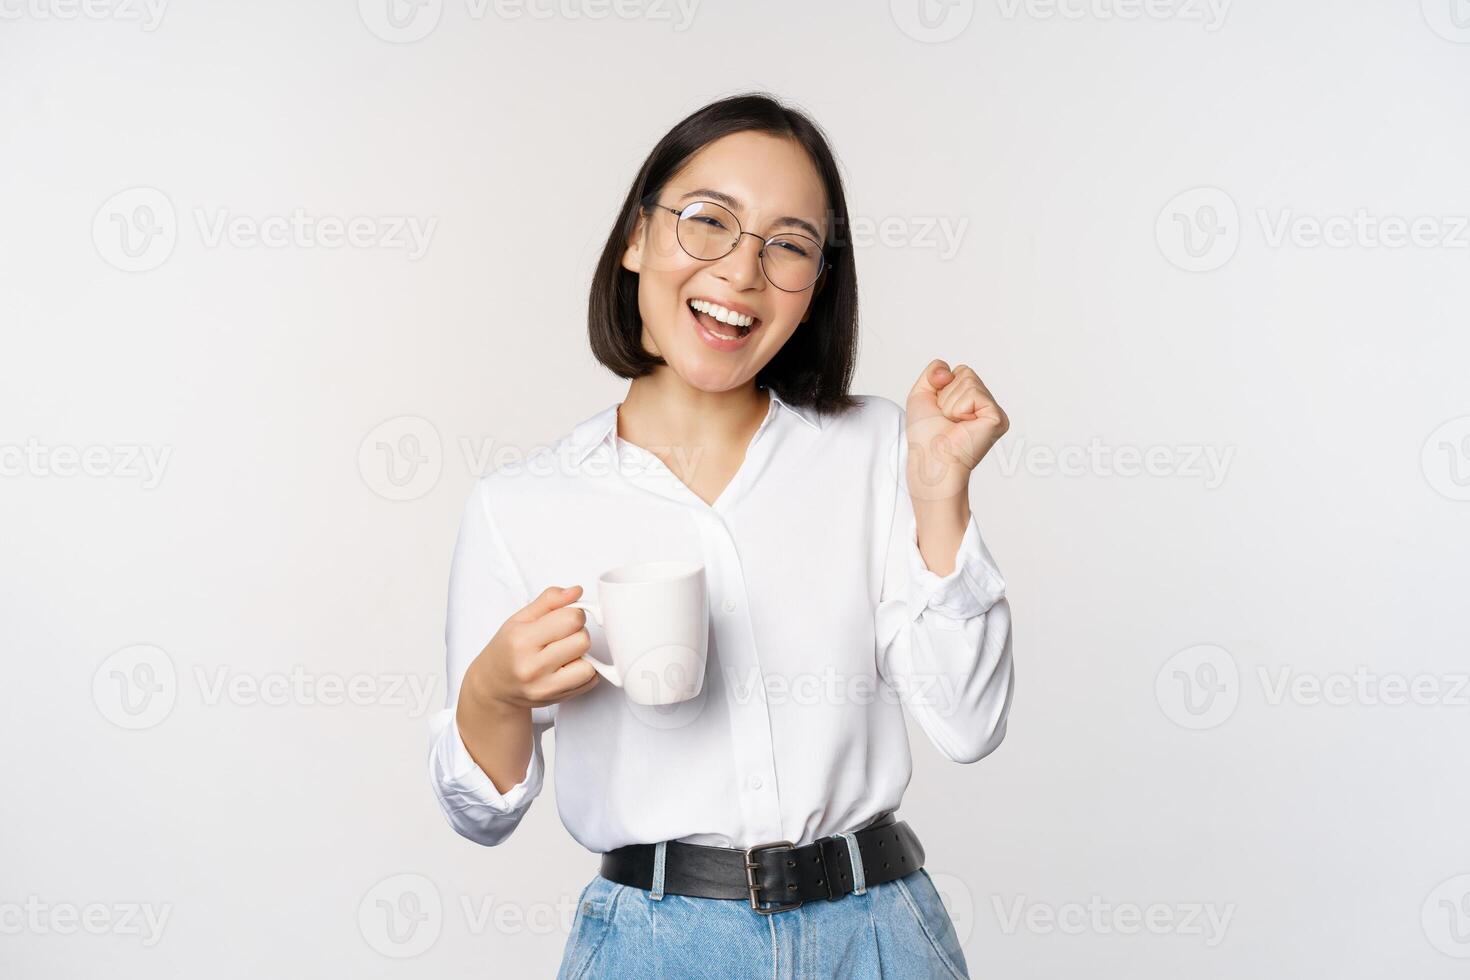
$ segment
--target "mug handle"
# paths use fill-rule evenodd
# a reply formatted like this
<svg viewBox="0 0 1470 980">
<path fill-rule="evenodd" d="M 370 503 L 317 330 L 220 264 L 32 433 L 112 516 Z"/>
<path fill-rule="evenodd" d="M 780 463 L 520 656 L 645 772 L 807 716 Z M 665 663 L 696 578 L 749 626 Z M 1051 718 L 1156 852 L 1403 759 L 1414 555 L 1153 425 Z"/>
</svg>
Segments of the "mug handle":
<svg viewBox="0 0 1470 980">
<path fill-rule="evenodd" d="M 615 665 L 604 663 L 594 658 L 589 654 L 583 654 L 581 658 L 591 664 L 602 677 L 618 687 L 623 687 L 622 680 Z M 580 608 L 589 613 L 598 626 L 605 629 L 600 605 L 594 602 L 584 601 L 576 601 L 567 604 L 566 608 Z"/>
</svg>

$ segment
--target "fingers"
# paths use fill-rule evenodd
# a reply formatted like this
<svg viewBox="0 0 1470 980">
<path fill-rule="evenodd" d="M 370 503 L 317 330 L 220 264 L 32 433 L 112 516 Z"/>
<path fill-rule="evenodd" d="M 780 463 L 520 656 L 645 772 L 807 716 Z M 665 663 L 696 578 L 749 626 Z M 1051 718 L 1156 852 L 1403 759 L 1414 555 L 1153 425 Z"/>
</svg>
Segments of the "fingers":
<svg viewBox="0 0 1470 980">
<path fill-rule="evenodd" d="M 581 587 L 576 585 L 566 588 L 551 586 L 547 588 L 528 604 L 510 617 L 511 621 L 526 623 L 536 622 L 549 612 L 563 607 L 568 603 L 577 600 L 581 594 Z"/>
<path fill-rule="evenodd" d="M 548 642 L 533 660 L 533 666 L 537 674 L 544 675 L 550 674 L 577 660 L 590 649 L 591 644 L 590 633 L 583 627 L 566 635 Z"/>
<path fill-rule="evenodd" d="M 939 393 L 940 408 L 949 419 L 957 421 L 973 419 L 983 401 L 987 400 L 984 387 L 973 371 L 963 366 L 955 372 L 954 379 Z"/>
<path fill-rule="evenodd" d="M 975 371 L 967 365 L 959 364 L 953 371 L 953 379 L 939 394 L 938 399 L 941 409 L 947 417 L 955 421 L 971 420 L 987 415 L 994 415 L 1003 420 L 1004 416 L 993 395 Z"/>
<path fill-rule="evenodd" d="M 525 636 L 536 646 L 543 647 L 585 631 L 588 618 L 588 614 L 582 609 L 563 605 L 546 612 L 536 621 L 525 626 Z"/>
<path fill-rule="evenodd" d="M 579 656 L 558 669 L 554 670 L 527 686 L 526 694 L 534 700 L 544 703 L 554 703 L 582 693 L 596 685 L 600 678 L 593 666 Z"/>
<path fill-rule="evenodd" d="M 910 397 L 920 391 L 936 394 L 947 384 L 952 380 L 952 374 L 946 361 L 936 358 L 928 364 L 909 393 Z"/>
<path fill-rule="evenodd" d="M 523 640 L 536 647 L 541 647 L 573 634 L 584 628 L 587 617 L 586 611 L 568 605 L 578 600 L 583 592 L 581 586 L 576 585 L 564 588 L 550 586 L 534 600 L 511 618 L 521 624 Z"/>
<path fill-rule="evenodd" d="M 592 665 L 579 658 L 556 672 L 553 676 L 559 690 L 564 692 L 559 696 L 563 699 L 580 694 L 597 685 L 601 678 Z"/>
</svg>

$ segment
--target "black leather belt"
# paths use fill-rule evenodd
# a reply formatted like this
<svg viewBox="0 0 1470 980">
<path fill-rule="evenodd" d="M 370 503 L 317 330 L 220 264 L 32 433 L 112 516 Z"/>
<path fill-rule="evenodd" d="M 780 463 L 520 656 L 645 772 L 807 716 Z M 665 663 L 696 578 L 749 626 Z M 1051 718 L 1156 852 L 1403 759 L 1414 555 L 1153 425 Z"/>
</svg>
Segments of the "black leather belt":
<svg viewBox="0 0 1470 980">
<path fill-rule="evenodd" d="M 664 893 L 718 899 L 748 899 L 753 910 L 766 914 L 787 910 L 817 899 L 838 899 L 852 892 L 855 882 L 847 839 L 835 834 L 798 847 L 787 841 L 759 844 L 743 849 L 701 845 L 678 841 L 666 841 Z M 924 863 L 924 850 L 910 826 L 889 814 L 855 833 L 866 886 L 888 882 L 918 870 Z M 601 876 L 628 886 L 650 891 L 653 886 L 656 844 L 632 844 L 601 854 Z"/>
</svg>

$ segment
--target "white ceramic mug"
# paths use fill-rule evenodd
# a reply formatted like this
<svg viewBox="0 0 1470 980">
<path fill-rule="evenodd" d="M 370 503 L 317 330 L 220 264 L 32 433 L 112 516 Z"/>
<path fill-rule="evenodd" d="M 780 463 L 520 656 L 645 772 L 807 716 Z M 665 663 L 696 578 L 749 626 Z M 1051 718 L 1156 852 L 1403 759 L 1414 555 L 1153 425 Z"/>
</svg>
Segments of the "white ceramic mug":
<svg viewBox="0 0 1470 980">
<path fill-rule="evenodd" d="M 670 704 L 694 698 L 702 689 L 707 658 L 709 615 L 704 564 L 690 561 L 652 561 L 619 567 L 603 573 L 598 579 L 599 602 L 579 601 L 567 604 L 584 610 L 605 632 L 613 664 L 603 663 L 588 654 L 582 655 L 603 678 L 623 689 L 632 702 L 647 705 Z"/>
</svg>

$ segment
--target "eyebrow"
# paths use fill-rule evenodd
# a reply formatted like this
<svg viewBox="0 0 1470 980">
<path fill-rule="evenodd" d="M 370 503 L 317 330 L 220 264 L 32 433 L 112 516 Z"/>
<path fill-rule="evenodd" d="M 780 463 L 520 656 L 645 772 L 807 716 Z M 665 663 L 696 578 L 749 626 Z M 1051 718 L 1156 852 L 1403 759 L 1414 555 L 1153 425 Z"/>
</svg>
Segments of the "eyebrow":
<svg viewBox="0 0 1470 980">
<path fill-rule="evenodd" d="M 701 188 L 690 191 L 677 199 L 681 202 L 695 197 L 706 198 L 726 206 L 733 211 L 744 211 L 744 205 L 735 197 L 715 189 L 707 188 Z M 823 237 L 816 227 L 806 220 L 790 216 L 783 216 L 773 221 L 773 227 L 788 226 L 799 228 L 817 242 L 821 242 Z"/>
</svg>

